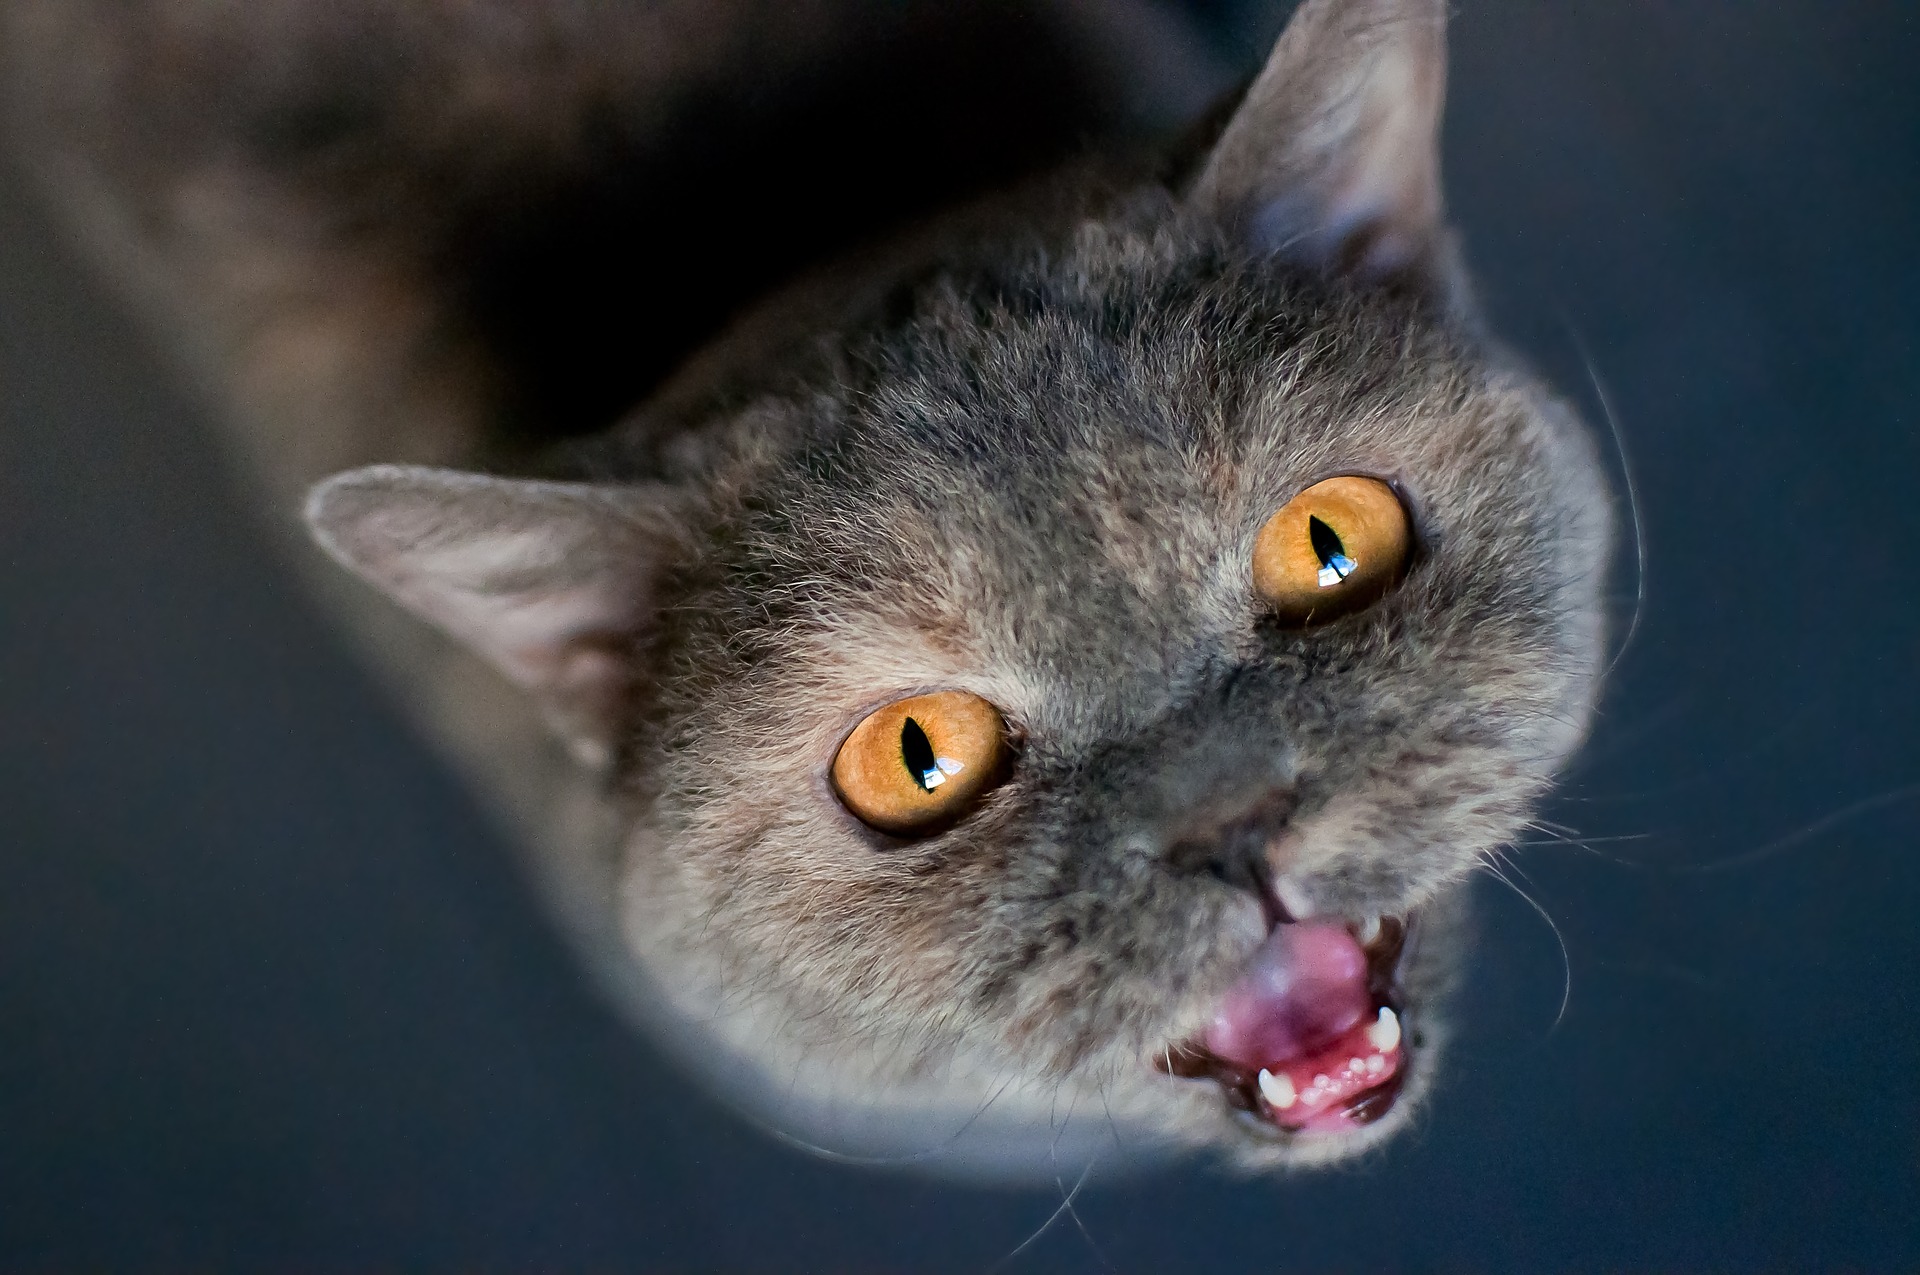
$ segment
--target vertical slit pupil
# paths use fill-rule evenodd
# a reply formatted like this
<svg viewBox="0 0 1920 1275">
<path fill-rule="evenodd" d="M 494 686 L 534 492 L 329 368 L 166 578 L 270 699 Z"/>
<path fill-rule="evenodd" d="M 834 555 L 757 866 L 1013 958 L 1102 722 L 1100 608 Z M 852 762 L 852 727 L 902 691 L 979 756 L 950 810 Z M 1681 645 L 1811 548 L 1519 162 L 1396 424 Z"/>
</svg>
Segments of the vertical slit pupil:
<svg viewBox="0 0 1920 1275">
<path fill-rule="evenodd" d="M 1335 530 L 1317 517 L 1310 516 L 1308 529 L 1311 546 L 1322 566 L 1333 566 L 1336 558 L 1345 557 L 1344 544 Z"/>
<path fill-rule="evenodd" d="M 1310 516 L 1308 529 L 1311 546 L 1321 565 L 1317 575 L 1317 582 L 1321 589 L 1340 585 L 1359 565 L 1347 555 L 1342 540 L 1333 528 L 1316 517 Z"/>
<path fill-rule="evenodd" d="M 902 757 L 907 768 L 923 791 L 931 792 L 938 783 L 931 781 L 933 776 L 944 777 L 939 770 L 935 754 L 927 735 L 918 722 L 909 717 L 904 720 L 901 735 Z"/>
</svg>

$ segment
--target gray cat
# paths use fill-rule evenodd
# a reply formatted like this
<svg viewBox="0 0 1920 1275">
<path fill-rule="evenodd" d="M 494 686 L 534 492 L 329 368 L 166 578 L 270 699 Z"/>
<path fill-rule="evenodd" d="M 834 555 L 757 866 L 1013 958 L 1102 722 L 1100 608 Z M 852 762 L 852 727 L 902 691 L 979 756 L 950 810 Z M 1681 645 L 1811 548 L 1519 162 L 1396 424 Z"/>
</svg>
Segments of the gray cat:
<svg viewBox="0 0 1920 1275">
<path fill-rule="evenodd" d="M 523 838 L 589 963 L 689 1066 L 770 1130 L 830 1153 L 1010 1179 L 1199 1150 L 1251 1169 L 1332 1161 L 1374 1145 L 1408 1122 L 1433 1078 L 1467 875 L 1513 836 L 1586 729 L 1599 679 L 1610 507 L 1592 442 L 1569 408 L 1483 338 L 1442 207 L 1436 146 L 1444 78 L 1444 0 L 1307 0 L 1248 89 L 1169 146 L 1139 140 L 1199 111 L 1220 77 L 1177 19 L 1146 4 L 592 3 L 8 0 L 9 84 L 19 136 L 90 246 L 164 328 L 217 403 L 275 509 L 303 508 L 315 542 L 398 609 L 316 556 L 300 560 L 424 721 Z"/>
</svg>

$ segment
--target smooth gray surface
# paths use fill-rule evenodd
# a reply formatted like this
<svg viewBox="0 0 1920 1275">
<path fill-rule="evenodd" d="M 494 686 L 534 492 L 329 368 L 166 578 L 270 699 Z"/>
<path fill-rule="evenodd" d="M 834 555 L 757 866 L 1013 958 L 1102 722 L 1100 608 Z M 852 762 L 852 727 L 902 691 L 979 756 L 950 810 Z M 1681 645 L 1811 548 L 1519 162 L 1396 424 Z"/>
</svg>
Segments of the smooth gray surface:
<svg viewBox="0 0 1920 1275">
<path fill-rule="evenodd" d="M 1572 990 L 1563 1019 L 1560 947 L 1530 906 L 1492 884 L 1446 1088 L 1425 1127 L 1375 1164 L 1319 1177 L 1242 1183 L 1193 1172 L 1096 1190 L 1012 1265 L 1029 1269 L 1920 1269 L 1920 1029 L 1912 1019 L 1920 956 L 1917 572 L 1920 367 L 1920 32 L 1902 5 L 1461 2 L 1447 156 L 1453 202 L 1502 329 L 1583 395 L 1577 332 L 1611 390 L 1639 482 L 1649 550 L 1645 612 L 1591 747 L 1547 816 L 1596 840 L 1590 847 L 1528 846 L 1516 858 L 1565 938 Z M 0 172 L 0 1103 L 0 1266 L 985 1268 L 1053 1213 L 1058 1196 L 967 1190 L 805 1160 L 734 1123 L 603 1013 L 531 903 L 512 858 L 294 590 L 227 484 L 195 408 L 54 238 L 11 172 Z"/>
</svg>

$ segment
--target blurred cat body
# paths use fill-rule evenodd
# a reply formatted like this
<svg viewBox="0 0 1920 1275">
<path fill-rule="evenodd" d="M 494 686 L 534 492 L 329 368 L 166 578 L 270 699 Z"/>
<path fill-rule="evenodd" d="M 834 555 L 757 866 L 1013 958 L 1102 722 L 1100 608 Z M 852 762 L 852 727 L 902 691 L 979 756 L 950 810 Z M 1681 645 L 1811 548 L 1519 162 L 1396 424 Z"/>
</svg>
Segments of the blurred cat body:
<svg viewBox="0 0 1920 1275">
<path fill-rule="evenodd" d="M 1308 0 L 1245 95 L 1184 148 L 1146 150 L 1130 140 L 1197 114 L 1219 79 L 1176 19 L 1146 5 L 684 4 L 108 3 L 10 0 L 17 116 L 35 160 L 97 253 L 164 327 L 215 398 L 275 511 L 306 507 L 317 540 L 404 611 L 311 554 L 302 565 L 444 746 L 524 840 L 580 949 L 621 1001 L 736 1105 L 803 1145 L 939 1171 L 1020 1179 L 1199 1150 L 1254 1168 L 1348 1157 L 1405 1125 L 1431 1082 L 1465 876 L 1513 836 L 1585 729 L 1599 677 L 1609 508 L 1589 437 L 1568 409 L 1480 335 L 1438 191 L 1444 6 L 1432 0 Z M 1379 916 L 1419 918 L 1392 992 L 1405 1057 L 1384 1117 L 1328 1135 L 1293 1128 L 1174 1065 L 1281 928 L 1319 917 L 1377 930 Z M 847 733 L 885 703 L 954 688 L 988 701 L 1007 721 L 1015 761 L 976 811 L 924 838 L 876 833 L 838 800 L 828 770 Z M 1403 580 L 1363 613 L 1304 631 L 1277 624 L 1251 585 L 1250 548 L 1265 522 L 1305 486 L 1337 474 L 1369 474 L 1402 494 L 1418 543 Z M 993 87 L 978 72 L 1000 50 L 1020 52 Z M 1115 139 L 1118 156 L 1077 156 L 1083 136 Z"/>
</svg>

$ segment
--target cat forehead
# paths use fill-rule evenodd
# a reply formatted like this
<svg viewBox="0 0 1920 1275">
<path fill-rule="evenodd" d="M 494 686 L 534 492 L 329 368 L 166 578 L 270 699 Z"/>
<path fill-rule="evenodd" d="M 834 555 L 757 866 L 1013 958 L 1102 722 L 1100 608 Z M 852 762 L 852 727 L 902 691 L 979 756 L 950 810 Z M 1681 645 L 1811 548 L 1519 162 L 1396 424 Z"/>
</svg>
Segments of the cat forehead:
<svg viewBox="0 0 1920 1275">
<path fill-rule="evenodd" d="M 1244 579 L 1246 549 L 1264 521 L 1301 489 L 1333 474 L 1364 474 L 1394 482 L 1435 525 L 1471 521 L 1481 505 L 1539 505 L 1551 484 L 1538 474 L 1542 425 L 1525 396 L 1500 387 L 1451 342 L 1394 314 L 1295 298 L 1292 307 L 1225 291 L 1134 300 L 1121 322 L 1103 321 L 1086 306 L 1049 306 L 927 325 L 896 340 L 881 371 L 835 402 L 774 483 L 781 527 L 793 541 L 876 575 L 922 577 L 928 590 L 977 584 L 1061 589 L 1081 599 L 1119 590 L 1162 600 Z"/>
<path fill-rule="evenodd" d="M 748 582 L 777 581 L 772 601 L 780 626 L 831 629 L 830 646 L 864 668 L 896 663 L 903 686 L 996 664 L 1006 668 L 1044 666 L 1063 681 L 1165 680 L 1182 665 L 1230 657 L 1264 611 L 1251 588 L 1251 546 L 1262 524 L 1303 487 L 1333 473 L 1370 473 L 1399 483 L 1435 558 L 1430 571 L 1468 577 L 1493 572 L 1507 590 L 1550 575 L 1554 497 L 1528 405 L 1491 391 L 1462 392 L 1456 378 L 1418 390 L 1338 391 L 1270 367 L 1264 379 L 1230 405 L 1219 400 L 1179 417 L 1176 403 L 1123 389 L 1103 405 L 1083 400 L 1020 424 L 973 405 L 869 400 L 867 412 L 916 412 L 912 427 L 859 421 L 792 465 L 748 546 Z"/>
<path fill-rule="evenodd" d="M 1440 572 L 1496 577 L 1505 589 L 1549 588 L 1558 512 L 1569 504 L 1555 477 L 1557 428 L 1527 385 L 1491 374 L 1472 349 L 1398 301 L 1318 289 L 1250 262 L 1142 250 L 1056 255 L 979 279 L 938 280 L 924 287 L 907 315 L 848 344 L 847 357 L 807 393 L 790 447 L 760 454 L 746 524 L 727 540 L 742 604 L 733 613 L 776 649 L 789 646 L 778 634 L 828 633 L 804 658 L 843 664 L 853 675 L 910 687 L 983 672 L 1046 669 L 1054 682 L 1161 682 L 1179 665 L 1231 656 L 1261 612 L 1251 593 L 1250 547 L 1262 524 L 1305 485 L 1337 473 L 1371 474 L 1397 483 Z"/>
<path fill-rule="evenodd" d="M 874 461 L 869 475 L 883 483 L 910 475 L 927 493 L 973 499 L 978 489 L 1004 495 L 1057 533 L 1141 524 L 1185 506 L 1217 513 L 1247 502 L 1259 507 L 1332 472 L 1426 471 L 1437 484 L 1450 480 L 1449 452 L 1509 448 L 1530 414 L 1498 411 L 1478 352 L 1406 299 L 1337 289 L 1266 262 L 1125 240 L 1083 233 L 1076 251 L 979 279 L 944 279 L 922 289 L 915 316 L 872 335 L 855 357 L 865 365 L 828 430 L 832 450 Z"/>
</svg>

